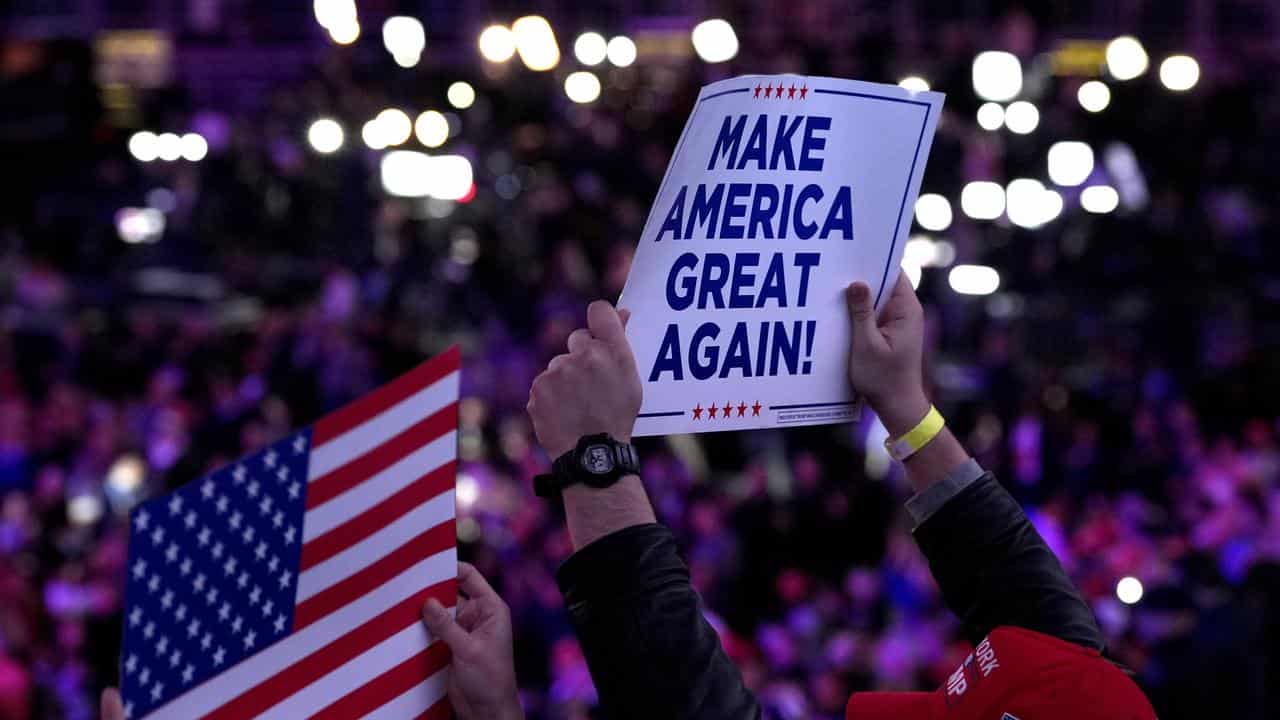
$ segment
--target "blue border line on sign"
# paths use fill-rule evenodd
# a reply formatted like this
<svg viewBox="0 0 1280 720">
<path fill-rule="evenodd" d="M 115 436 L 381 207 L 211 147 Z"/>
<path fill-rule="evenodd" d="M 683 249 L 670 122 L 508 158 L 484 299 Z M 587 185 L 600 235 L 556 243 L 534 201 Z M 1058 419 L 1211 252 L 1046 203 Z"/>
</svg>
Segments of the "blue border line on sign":
<svg viewBox="0 0 1280 720">
<path fill-rule="evenodd" d="M 739 89 L 728 90 L 713 94 L 701 99 L 699 102 L 730 94 L 750 92 L 750 88 L 743 88 Z"/>
<path fill-rule="evenodd" d="M 910 190 L 923 139 L 923 132 L 927 127 L 931 110 L 930 104 L 922 101 L 846 91 L 819 89 L 815 88 L 813 92 L 819 94 L 838 95 L 869 99 L 874 99 L 913 105 L 924 107 L 925 113 L 918 139 L 902 200 L 891 240 L 891 244 L 879 288 L 875 297 L 874 307 L 878 308 L 880 299 L 883 292 L 894 251 L 896 247 L 897 231 L 901 224 L 906 200 Z"/>
<path fill-rule="evenodd" d="M 878 308 L 892 260 L 893 253 L 896 248 L 897 230 L 901 225 L 906 199 L 909 194 L 923 141 L 923 134 L 928 125 L 931 109 L 930 104 L 922 101 L 856 92 L 814 88 L 813 93 L 886 101 L 925 107 L 925 113 L 908 177 L 891 240 L 891 244 L 874 304 Z M 856 404 L 858 400 L 848 401 L 769 406 L 768 410 L 783 410 L 850 405 Z M 695 105 L 694 114 L 704 101 L 736 93 L 746 93 L 751 91 L 751 87 L 727 90 L 700 98 Z M 683 416 L 684 411 L 639 413 L 638 418 Z M 682 136 L 672 157 L 678 154 L 685 138 Z M 658 192 L 660 198 L 666 178 L 665 176 Z M 688 124 L 692 127 L 692 116 Z"/>
</svg>

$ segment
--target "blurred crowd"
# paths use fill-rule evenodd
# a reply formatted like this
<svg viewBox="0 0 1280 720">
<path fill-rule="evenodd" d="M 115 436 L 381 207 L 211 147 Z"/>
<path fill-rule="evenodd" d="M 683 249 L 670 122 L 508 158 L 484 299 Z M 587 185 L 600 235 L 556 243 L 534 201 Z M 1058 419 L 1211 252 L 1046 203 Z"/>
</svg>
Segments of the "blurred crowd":
<svg viewBox="0 0 1280 720">
<path fill-rule="evenodd" d="M 842 13 L 835 3 L 803 3 L 765 23 L 771 3 L 752 3 L 735 22 L 744 49 L 732 63 L 708 67 L 693 58 L 607 70 L 599 102 L 578 106 L 565 99 L 557 77 L 505 66 L 424 64 L 397 80 L 385 54 L 320 46 L 306 76 L 272 88 L 252 110 L 197 107 L 177 88 L 141 104 L 151 127 L 194 127 L 210 140 L 201 162 L 137 163 L 124 149 L 129 130 L 110 128 L 93 102 L 84 58 L 62 47 L 36 63 L 5 60 L 2 94 L 40 89 L 63 98 L 85 128 L 82 142 L 6 141 L 0 149 L 10 175 L 0 233 L 0 718 L 92 718 L 97 689 L 116 682 L 128 506 L 235 459 L 347 402 L 455 342 L 464 349 L 458 531 L 462 557 L 476 563 L 513 608 L 518 675 L 531 719 L 594 718 L 594 690 L 553 578 L 571 548 L 557 509 L 533 497 L 528 479 L 548 466 L 523 410 L 530 382 L 598 297 L 616 298 L 668 156 L 701 83 L 739 72 L 797 72 L 884 81 L 920 73 L 949 96 L 922 189 L 957 201 L 965 181 L 1042 175 L 1045 147 L 1063 136 L 1130 146 L 1148 190 L 1146 203 L 1095 216 L 1071 207 L 1039 230 L 962 217 L 936 236 L 953 244 L 958 260 L 997 267 L 1001 290 L 984 298 L 955 294 L 943 268 L 924 268 L 919 290 L 928 310 L 929 380 L 935 400 L 968 448 L 1018 496 L 1095 609 L 1115 658 L 1133 669 L 1162 718 L 1275 718 L 1280 711 L 1280 260 L 1275 237 L 1280 86 L 1270 81 L 1271 46 L 1217 46 L 1193 92 L 1173 95 L 1148 77 L 1114 87 L 1111 107 L 1095 116 L 1077 106 L 1078 78 L 1044 75 L 1036 92 L 1041 127 L 1027 137 L 979 129 L 968 74 L 975 51 L 1005 48 L 1030 62 L 1059 32 L 1045 18 L 1019 11 L 945 20 L 897 37 L 888 12 Z M 646 482 L 660 519 L 676 531 L 709 615 L 752 688 L 782 718 L 838 719 L 851 690 L 935 688 L 968 652 L 910 535 L 905 483 L 880 446 L 885 432 L 871 416 L 854 425 L 647 439 L 639 443 Z M 472 159 L 476 192 L 461 202 L 388 198 L 378 184 L 377 158 L 350 129 L 342 151 L 320 156 L 306 145 L 306 124 L 326 114 L 354 128 L 391 103 L 443 106 L 444 87 L 464 78 L 479 92 L 446 147 Z M 149 205 L 165 213 L 165 232 L 155 243 L 125 243 L 117 236 L 116 211 Z"/>
</svg>

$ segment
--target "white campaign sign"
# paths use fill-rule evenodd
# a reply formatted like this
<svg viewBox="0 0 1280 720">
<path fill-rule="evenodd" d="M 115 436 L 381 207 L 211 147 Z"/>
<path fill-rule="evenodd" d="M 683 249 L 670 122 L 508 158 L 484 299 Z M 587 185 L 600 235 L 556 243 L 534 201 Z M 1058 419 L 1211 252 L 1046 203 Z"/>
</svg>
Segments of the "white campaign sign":
<svg viewBox="0 0 1280 720">
<path fill-rule="evenodd" d="M 645 390 L 636 436 L 827 423 L 857 419 L 861 406 L 847 381 L 849 322 L 843 291 L 854 279 L 869 283 L 878 309 L 896 281 L 915 202 L 943 100 L 938 92 L 911 92 L 896 86 L 818 77 L 783 75 L 739 77 L 704 86 L 678 143 L 646 223 L 619 306 L 633 312 L 627 330 Z"/>
</svg>

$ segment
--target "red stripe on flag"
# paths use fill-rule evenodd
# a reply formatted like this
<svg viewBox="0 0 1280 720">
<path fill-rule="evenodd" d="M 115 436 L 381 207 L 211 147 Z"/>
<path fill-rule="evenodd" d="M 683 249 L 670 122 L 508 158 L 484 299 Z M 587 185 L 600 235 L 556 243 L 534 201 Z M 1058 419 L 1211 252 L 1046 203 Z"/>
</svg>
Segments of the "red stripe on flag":
<svg viewBox="0 0 1280 720">
<path fill-rule="evenodd" d="M 452 460 L 416 480 L 371 508 L 309 541 L 303 546 L 300 563 L 300 571 L 304 571 L 332 557 L 385 527 L 400 517 L 455 486 L 456 461 Z"/>
<path fill-rule="evenodd" d="M 334 720 L 363 717 L 377 708 L 398 697 L 448 665 L 450 660 L 449 648 L 443 642 L 437 640 L 422 651 L 310 716 L 310 720 Z"/>
<path fill-rule="evenodd" d="M 456 579 L 451 579 L 420 591 L 291 665 L 204 716 L 204 720 L 224 720 L 254 717 L 288 697 L 413 623 L 421 621 L 421 609 L 427 598 L 434 597 L 447 606 L 456 605 Z"/>
<path fill-rule="evenodd" d="M 457 428 L 458 420 L 457 403 L 455 402 L 437 411 L 373 449 L 309 483 L 306 492 L 306 509 L 311 509 L 339 495 L 387 468 L 432 441 Z"/>
<path fill-rule="evenodd" d="M 422 560 L 456 545 L 455 519 L 450 519 L 424 532 L 370 565 L 302 602 L 295 609 L 294 628 L 296 632 L 355 600 L 372 588 L 378 587 Z"/>
<path fill-rule="evenodd" d="M 414 720 L 448 720 L 452 717 L 451 706 L 447 698 L 441 698 L 436 704 L 420 715 Z"/>
<path fill-rule="evenodd" d="M 460 365 L 460 349 L 455 345 L 439 355 L 421 364 L 396 380 L 325 416 L 315 423 L 313 431 L 313 445 L 319 445 L 352 429 L 458 369 Z"/>
</svg>

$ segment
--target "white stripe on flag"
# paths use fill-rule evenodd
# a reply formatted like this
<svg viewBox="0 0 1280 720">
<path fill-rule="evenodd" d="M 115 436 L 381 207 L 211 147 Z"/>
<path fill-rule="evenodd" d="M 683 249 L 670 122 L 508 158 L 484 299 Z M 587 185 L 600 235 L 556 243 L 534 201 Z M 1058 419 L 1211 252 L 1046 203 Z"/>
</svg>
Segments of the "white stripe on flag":
<svg viewBox="0 0 1280 720">
<path fill-rule="evenodd" d="M 363 455 L 435 412 L 457 401 L 460 374 L 456 371 L 436 382 L 341 435 L 313 448 L 310 458 L 308 480 L 314 480 Z"/>
<path fill-rule="evenodd" d="M 450 432 L 416 450 L 389 467 L 341 494 L 307 511 L 303 529 L 303 539 L 304 543 L 325 533 L 377 504 L 426 474 L 456 458 L 457 431 Z"/>
<path fill-rule="evenodd" d="M 364 716 L 363 720 L 397 720 L 408 717 L 413 718 L 419 716 L 443 698 L 447 692 L 448 679 L 451 668 L 446 667 L 399 696 Z"/>
<path fill-rule="evenodd" d="M 384 527 L 344 550 L 303 572 L 298 579 L 296 602 L 300 603 L 363 569 L 435 526 L 454 517 L 454 490 L 447 490 L 398 518 Z"/>
<path fill-rule="evenodd" d="M 407 627 L 313 682 L 258 716 L 256 720 L 289 720 L 306 717 L 328 701 L 345 696 L 424 650 L 430 643 L 431 639 L 422 622 L 416 622 Z"/>
<path fill-rule="evenodd" d="M 197 718 L 209 713 L 263 682 L 267 682 L 280 672 L 423 589 L 456 577 L 456 548 L 450 548 L 421 561 L 377 588 L 361 596 L 354 601 L 186 692 L 153 711 L 155 718 Z"/>
</svg>

